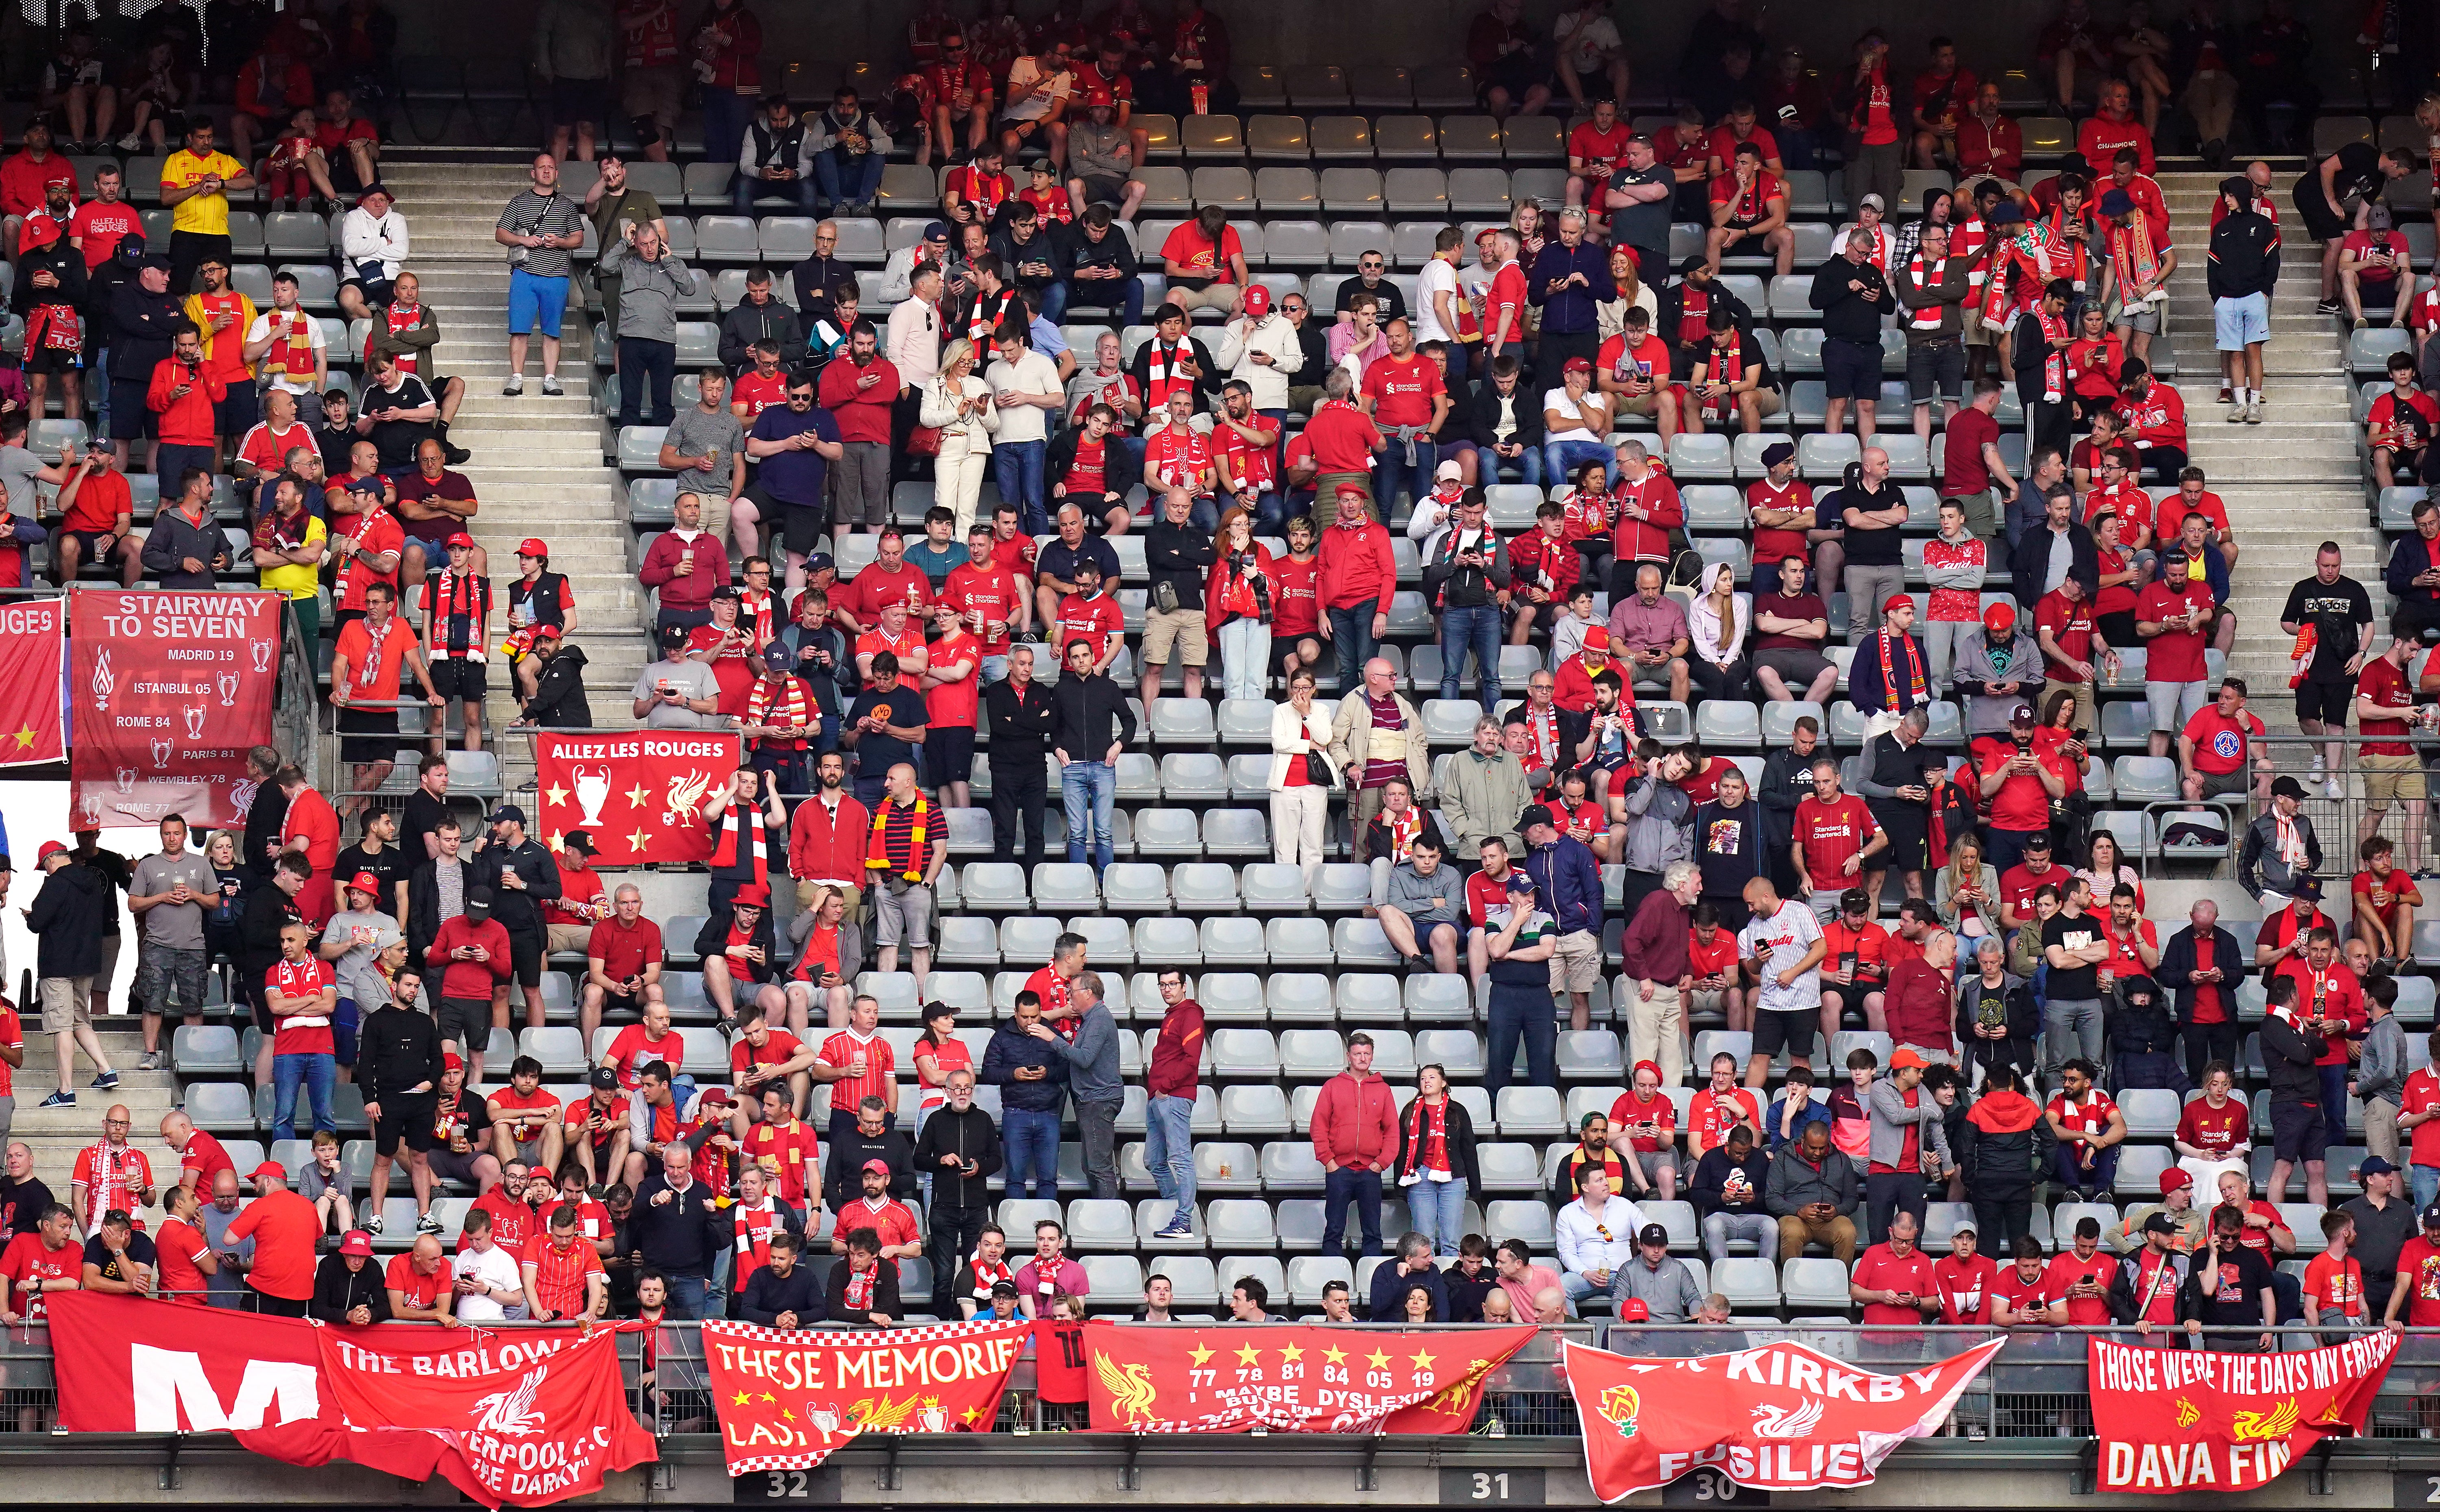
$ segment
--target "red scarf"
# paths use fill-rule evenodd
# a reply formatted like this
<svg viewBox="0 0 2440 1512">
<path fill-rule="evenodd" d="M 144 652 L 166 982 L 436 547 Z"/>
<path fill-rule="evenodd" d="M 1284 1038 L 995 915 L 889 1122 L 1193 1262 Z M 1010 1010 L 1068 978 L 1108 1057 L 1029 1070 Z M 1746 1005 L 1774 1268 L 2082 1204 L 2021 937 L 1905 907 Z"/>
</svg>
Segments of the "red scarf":
<svg viewBox="0 0 2440 1512">
<path fill-rule="evenodd" d="M 368 334 L 364 357 L 367 366 L 370 367 L 376 335 L 385 333 L 394 336 L 418 326 L 422 322 L 422 307 L 398 303 L 386 308 Z M 412 374 L 417 372 L 420 354 L 412 348 L 404 348 L 396 353 L 395 364 L 401 371 Z M 301 370 L 311 372 L 309 342 L 306 366 Z M 291 359 L 290 371 L 297 371 Z"/>
<path fill-rule="evenodd" d="M 871 1267 L 860 1270 L 852 1267 L 844 1290 L 843 1303 L 850 1310 L 870 1312 L 872 1307 L 879 1267 L 877 1263 Z"/>
<path fill-rule="evenodd" d="M 432 606 L 427 615 L 428 647 L 434 658 L 482 661 L 488 617 L 492 605 L 490 579 L 443 570 L 433 578 Z"/>
<path fill-rule="evenodd" d="M 2088 283 L 2090 248 L 2087 237 L 2090 222 L 2089 213 L 2069 220 L 2063 205 L 2054 210 L 2042 224 L 2056 275 L 2069 277 L 2080 292 Z"/>
<path fill-rule="evenodd" d="M 723 820 L 711 863 L 715 869 L 724 872 L 751 861 L 753 885 L 767 885 L 767 860 L 763 840 L 763 821 L 761 806 L 732 801 Z M 750 854 L 742 858 L 738 853 L 742 836 Z"/>
<path fill-rule="evenodd" d="M 1716 423 L 1725 423 L 1727 418 L 1736 413 L 1736 400 L 1733 394 L 1725 392 L 1726 385 L 1731 385 L 1742 379 L 1744 360 L 1743 338 L 1740 334 L 1726 347 L 1707 342 L 1705 382 L 1725 386 L 1718 400 L 1706 399 L 1703 412 Z"/>
<path fill-rule="evenodd" d="M 978 1255 L 969 1257 L 968 1264 L 971 1283 L 970 1294 L 979 1307 L 988 1307 L 993 1288 L 996 1283 L 1004 1281 L 1014 1285 L 1013 1272 L 1004 1260 L 987 1264 Z"/>
<path fill-rule="evenodd" d="M 1410 1114 L 1408 1134 L 1409 1147 L 1417 1151 L 1414 1168 L 1419 1172 L 1437 1172 L 1452 1174 L 1447 1149 L 1446 1128 L 1446 1097 L 1436 1105 L 1418 1096 Z"/>
<path fill-rule="evenodd" d="M 975 347 L 975 361 L 978 366 L 988 362 L 995 352 L 992 338 L 1014 299 L 1014 289 L 1003 288 L 995 294 L 978 294 L 968 316 L 966 335 Z"/>
<path fill-rule="evenodd" d="M 1937 287 L 1945 278 L 1946 258 L 1928 262 L 1919 251 L 1908 264 L 1908 274 L 1919 290 Z M 1942 323 L 1946 305 L 1934 302 L 1910 311 L 1908 321 L 1911 328 L 1917 330 L 1929 331 L 1938 329 Z"/>
<path fill-rule="evenodd" d="M 1401 814 L 1393 814 L 1385 810 L 1382 816 L 1390 841 L 1390 860 L 1394 863 L 1408 859 L 1412 843 L 1422 831 L 1423 812 L 1420 809 L 1411 807 Z"/>
<path fill-rule="evenodd" d="M 1968 270 L 1969 299 L 1973 298 L 1973 292 L 1983 284 L 1986 275 L 1982 254 L 1989 240 L 1987 229 L 1978 216 L 1962 221 L 1952 221 L 1949 253 L 1966 262 Z"/>
<path fill-rule="evenodd" d="M 758 680 L 748 696 L 745 722 L 781 728 L 809 728 L 812 723 L 805 683 L 796 676 L 784 676 L 776 690 L 768 678 Z M 758 738 L 757 746 L 773 749 L 806 749 L 807 741 L 801 738 L 792 740 L 775 737 Z"/>
<path fill-rule="evenodd" d="M 1147 360 L 1146 403 L 1149 410 L 1164 409 L 1169 393 L 1181 386 L 1191 387 L 1195 380 L 1179 372 L 1179 364 L 1193 361 L 1192 347 L 1184 339 L 1174 345 L 1156 339 L 1146 345 Z"/>
<path fill-rule="evenodd" d="M 1910 636 L 1895 635 L 1885 629 L 1875 633 L 1876 649 L 1886 695 L 1891 701 L 1890 713 L 1901 712 L 1896 696 L 1900 690 L 1893 665 L 1893 645 L 1904 646 L 1903 658 L 1907 664 L 1906 692 L 1909 696 L 1902 707 L 1910 710 L 1928 702 L 1924 663 Z"/>
</svg>

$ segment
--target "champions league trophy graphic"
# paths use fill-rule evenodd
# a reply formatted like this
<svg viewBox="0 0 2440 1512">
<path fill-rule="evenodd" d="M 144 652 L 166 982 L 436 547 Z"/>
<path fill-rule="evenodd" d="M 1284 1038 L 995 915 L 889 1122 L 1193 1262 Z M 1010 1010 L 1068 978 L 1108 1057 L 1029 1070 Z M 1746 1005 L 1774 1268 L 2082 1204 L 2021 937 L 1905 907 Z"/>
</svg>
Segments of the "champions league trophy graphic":
<svg viewBox="0 0 2440 1512">
<path fill-rule="evenodd" d="M 206 717 L 206 710 L 198 704 L 183 709 L 188 739 L 200 740 L 203 729 Z"/>
<path fill-rule="evenodd" d="M 276 641 L 260 639 L 250 642 L 252 667 L 255 672 L 260 673 L 268 670 L 276 649 Z"/>
<path fill-rule="evenodd" d="M 581 827 L 589 828 L 601 823 L 601 810 L 610 793 L 612 770 L 605 765 L 591 772 L 580 768 L 574 771 L 574 791 L 582 810 Z"/>
<path fill-rule="evenodd" d="M 240 684 L 239 676 L 232 672 L 224 672 L 218 675 L 217 685 L 222 705 L 225 708 L 234 707 Z"/>
</svg>

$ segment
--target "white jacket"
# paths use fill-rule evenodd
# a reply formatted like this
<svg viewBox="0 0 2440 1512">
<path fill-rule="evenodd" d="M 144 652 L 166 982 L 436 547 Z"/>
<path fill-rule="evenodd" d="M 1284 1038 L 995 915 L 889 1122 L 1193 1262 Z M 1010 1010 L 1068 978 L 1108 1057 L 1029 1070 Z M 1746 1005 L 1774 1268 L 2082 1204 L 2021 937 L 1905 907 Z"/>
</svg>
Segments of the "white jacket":
<svg viewBox="0 0 2440 1512">
<path fill-rule="evenodd" d="M 1274 755 L 1267 787 L 1274 792 L 1285 791 L 1291 761 L 1301 761 L 1306 753 L 1319 754 L 1331 770 L 1332 785 L 1336 788 L 1341 774 L 1329 754 L 1333 738 L 1335 708 L 1318 702 L 1301 719 L 1292 702 L 1283 701 L 1275 706 L 1271 721 L 1271 742 Z"/>
<path fill-rule="evenodd" d="M 1212 359 L 1235 379 L 1248 384 L 1253 408 L 1258 411 L 1286 409 L 1288 401 L 1289 376 L 1301 367 L 1302 352 L 1295 326 L 1273 312 L 1255 325 L 1243 315 L 1228 322 Z M 1268 353 L 1274 361 L 1268 365 L 1249 361 L 1254 352 Z"/>
<path fill-rule="evenodd" d="M 1554 1225 L 1555 1248 L 1563 1272 L 1580 1273 L 1592 1271 L 1618 1271 L 1636 1257 L 1636 1235 L 1644 1220 L 1635 1203 L 1612 1193 L 1599 1216 L 1588 1212 L 1582 1197 L 1559 1209 Z M 1610 1237 L 1605 1239 L 1599 1230 L 1606 1227 Z"/>
<path fill-rule="evenodd" d="M 940 428 L 944 453 L 954 441 L 960 441 L 968 452 L 988 452 L 992 447 L 992 434 L 999 430 L 1001 418 L 998 409 L 989 402 L 993 396 L 989 385 L 970 372 L 958 385 L 958 392 L 970 399 L 984 400 L 982 406 L 963 420 L 956 419 L 955 400 L 950 391 L 950 380 L 944 375 L 937 375 L 922 386 L 920 393 L 919 424 Z"/>
<path fill-rule="evenodd" d="M 350 275 L 358 262 L 377 259 L 382 263 L 384 278 L 394 279 L 409 255 L 410 245 L 406 222 L 394 209 L 377 219 L 360 206 L 350 209 L 342 220 L 340 231 L 342 254 Z"/>
</svg>

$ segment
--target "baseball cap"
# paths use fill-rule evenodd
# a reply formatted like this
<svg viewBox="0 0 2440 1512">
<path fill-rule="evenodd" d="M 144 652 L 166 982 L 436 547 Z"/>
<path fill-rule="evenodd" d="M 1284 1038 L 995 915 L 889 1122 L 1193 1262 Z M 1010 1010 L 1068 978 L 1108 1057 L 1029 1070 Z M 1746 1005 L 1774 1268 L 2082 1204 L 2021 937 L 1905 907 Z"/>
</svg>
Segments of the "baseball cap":
<svg viewBox="0 0 2440 1512">
<path fill-rule="evenodd" d="M 2178 1231 L 2178 1225 L 2165 1213 L 2154 1212 L 2144 1221 L 2142 1231 L 2146 1234 L 2175 1235 Z"/>
<path fill-rule="evenodd" d="M 1563 374 L 1581 372 L 1589 374 L 1592 370 L 1592 363 L 1583 357 L 1570 358 L 1563 366 Z"/>
<path fill-rule="evenodd" d="M 1582 643 L 1585 649 L 1605 651 L 1608 649 L 1610 642 L 1609 633 L 1606 626 L 1596 624 L 1584 632 Z"/>
<path fill-rule="evenodd" d="M 390 198 L 395 203 L 398 198 L 397 194 L 381 182 L 377 181 L 368 185 L 358 194 L 358 204 L 377 194 Z"/>
<path fill-rule="evenodd" d="M 1440 461 L 1435 471 L 1435 480 L 1453 478 L 1462 479 L 1462 466 L 1454 459 Z"/>
<path fill-rule="evenodd" d="M 690 637 L 690 631 L 686 626 L 673 624 L 663 627 L 660 636 L 661 644 L 665 647 L 683 647 Z"/>
<path fill-rule="evenodd" d="M 341 1237 L 338 1254 L 348 1256 L 370 1257 L 374 1251 L 369 1234 L 362 1230 L 350 1230 Z"/>
<path fill-rule="evenodd" d="M 1617 1302 L 1617 1317 L 1620 1322 L 1644 1323 L 1649 1321 L 1649 1311 L 1647 1304 L 1642 1299 L 1630 1297 Z"/>
<path fill-rule="evenodd" d="M 2162 1197 L 2192 1184 L 2193 1179 L 2190 1173 L 2179 1166 L 2170 1166 L 2163 1170 L 2159 1180 L 2159 1187 Z"/>
<path fill-rule="evenodd" d="M 1555 827 L 1555 822 L 1549 809 L 1541 804 L 1525 808 L 1516 823 L 1520 831 L 1539 825 Z"/>
<path fill-rule="evenodd" d="M 836 564 L 834 557 L 826 552 L 814 552 L 805 558 L 805 570 L 808 575 L 824 570 L 835 571 Z"/>
<path fill-rule="evenodd" d="M 267 1177 L 285 1183 L 288 1174 L 284 1166 L 278 1163 L 266 1160 L 248 1173 L 250 1181 Z M 2440 1205 L 2427 1212 L 2426 1222 L 2440 1221 Z"/>
<path fill-rule="evenodd" d="M 2112 218 L 2131 213 L 2135 207 L 2132 198 L 2122 188 L 2112 187 L 2101 196 L 2099 209 L 2103 215 Z"/>
<path fill-rule="evenodd" d="M 2016 610 L 2012 604 L 2002 602 L 1992 604 L 1985 610 L 1982 618 L 1985 629 L 1994 633 L 2006 634 L 2013 629 L 2016 621 Z"/>
<path fill-rule="evenodd" d="M 1339 484 L 1336 490 L 1336 497 L 1355 496 L 1359 498 L 1368 497 L 1368 489 L 1361 484 L 1350 482 Z"/>
<path fill-rule="evenodd" d="M 465 1071 L 465 1062 L 461 1056 L 455 1052 L 446 1052 L 443 1058 L 444 1072 L 453 1070 Z"/>
<path fill-rule="evenodd" d="M 769 901 L 769 887 L 762 883 L 749 883 L 737 889 L 732 898 L 732 905 L 761 908 L 767 908 Z"/>
<path fill-rule="evenodd" d="M 2297 879 L 2291 891 L 2293 896 L 2309 899 L 2318 899 L 2323 894 L 2323 885 L 2317 877 L 2306 875 Z"/>
<path fill-rule="evenodd" d="M 529 538 L 523 540 L 516 548 L 515 556 L 544 558 L 548 556 L 548 545 L 541 538 Z"/>
<path fill-rule="evenodd" d="M 2358 1168 L 2359 1176 L 2393 1174 L 2399 1168 L 2384 1158 L 2377 1155 L 2365 1157 Z"/>
<path fill-rule="evenodd" d="M 596 1090 L 614 1090 L 619 1085 L 617 1072 L 608 1065 L 597 1066 L 588 1076 L 588 1084 Z"/>
<path fill-rule="evenodd" d="M 533 639 L 537 642 L 545 640 L 557 640 L 562 638 L 564 633 L 562 627 L 552 624 L 545 624 L 537 627 L 532 631 Z"/>
<path fill-rule="evenodd" d="M 2301 801 L 2306 796 L 2300 782 L 2291 775 L 2282 775 L 2275 778 L 2270 789 L 2273 797 L 2287 797 Z"/>
<path fill-rule="evenodd" d="M 2026 837 L 2023 847 L 2028 850 L 2041 850 L 2046 851 L 2052 849 L 2052 839 L 2049 831 L 2036 831 Z"/>
<path fill-rule="evenodd" d="M 1892 594 L 1882 602 L 1881 609 L 1885 614 L 1901 608 L 1911 608 L 1915 606 L 1911 596 L 1904 593 Z"/>
<path fill-rule="evenodd" d="M 70 847 L 63 844 L 55 840 L 46 840 L 38 847 L 37 856 L 38 866 L 52 855 L 66 853 Z"/>
<path fill-rule="evenodd" d="M 1882 197 L 1876 193 L 1867 193 L 1857 202 L 1859 206 L 1869 206 L 1878 210 L 1886 211 L 1886 205 Z"/>
<path fill-rule="evenodd" d="M 1669 1241 L 1668 1231 L 1664 1226 L 1656 1222 L 1644 1225 L 1638 1234 L 1639 1244 L 1665 1246 Z"/>
<path fill-rule="evenodd" d="M 709 596 L 713 600 L 727 599 L 731 600 L 739 600 L 742 596 L 737 587 L 729 583 L 722 583 L 713 589 Z"/>
<path fill-rule="evenodd" d="M 1899 1047 L 1890 1059 L 1890 1067 L 1893 1071 L 1911 1068 L 1926 1069 L 1929 1063 L 1912 1048 Z"/>
<path fill-rule="evenodd" d="M 1975 1234 L 1979 1238 L 1979 1223 L 1969 1217 L 1959 1219 L 1951 1224 L 1951 1235 L 1958 1233 Z"/>
<path fill-rule="evenodd" d="M 381 475 L 375 474 L 370 476 L 350 479 L 346 486 L 348 491 L 352 494 L 361 493 L 378 495 L 383 491 L 384 481 Z"/>
<path fill-rule="evenodd" d="M 2025 219 L 2021 209 L 2013 200 L 2001 200 L 1985 214 L 1986 222 L 1994 225 L 2017 222 Z"/>
<path fill-rule="evenodd" d="M 2420 1225 L 2427 1228 L 2440 1227 L 2440 1201 L 2424 1207 L 2420 1216 Z"/>
<path fill-rule="evenodd" d="M 494 809 L 490 815 L 489 822 L 495 824 L 505 822 L 513 822 L 521 825 L 526 823 L 526 815 L 519 806 L 504 804 Z"/>
<path fill-rule="evenodd" d="M 472 548 L 475 543 L 471 535 L 463 531 L 451 533 L 444 543 L 446 548 L 465 547 Z"/>
<path fill-rule="evenodd" d="M 946 240 L 949 236 L 949 229 L 944 222 L 936 221 L 927 223 L 924 228 L 923 237 L 924 240 Z"/>
<path fill-rule="evenodd" d="M 1871 895 L 1862 887 L 1851 887 L 1842 891 L 1839 897 L 1839 908 L 1842 913 L 1868 911 L 1872 905 Z"/>
<path fill-rule="evenodd" d="M 1029 172 L 1049 174 L 1055 173 L 1056 169 L 1048 158 L 1036 158 L 1029 166 Z"/>
<path fill-rule="evenodd" d="M 588 857 L 599 854 L 598 848 L 587 831 L 579 829 L 569 831 L 564 836 L 562 842 L 563 847 L 579 849 Z"/>
<path fill-rule="evenodd" d="M 1270 310 L 1271 294 L 1267 287 L 1258 283 L 1249 285 L 1245 293 L 1244 302 L 1247 313 L 1258 318 L 1265 314 Z M 1043 165 L 1046 171 L 1048 166 Z"/>
<path fill-rule="evenodd" d="M 350 890 L 360 891 L 378 897 L 381 890 L 381 884 L 378 879 L 368 871 L 361 871 L 349 880 L 347 886 Z"/>
<path fill-rule="evenodd" d="M 890 1168 L 886 1161 L 879 1159 L 870 1159 L 860 1168 L 861 1173 L 869 1174 L 878 1172 L 886 1177 L 890 1175 Z"/>
<path fill-rule="evenodd" d="M 487 888 L 476 888 L 467 895 L 464 905 L 467 916 L 478 919 L 489 918 L 493 905 L 493 893 Z"/>
<path fill-rule="evenodd" d="M 1766 447 L 1761 454 L 1761 461 L 1765 467 L 1774 467 L 1794 460 L 1797 451 L 1791 442 L 1780 441 Z"/>
<path fill-rule="evenodd" d="M 1019 1295 L 1018 1290 L 1011 1280 L 999 1280 L 993 1283 L 990 1293 L 994 1297 L 1015 1297 Z"/>
<path fill-rule="evenodd" d="M 2020 703 L 2012 706 L 2009 716 L 2009 722 L 2013 725 L 2020 724 L 2032 725 L 2036 722 L 2034 711 L 2030 704 Z"/>
<path fill-rule="evenodd" d="M 1115 107 L 1115 99 L 1112 90 L 1097 87 L 1088 92 L 1085 98 L 1085 104 L 1087 109 L 1098 107 Z"/>
</svg>

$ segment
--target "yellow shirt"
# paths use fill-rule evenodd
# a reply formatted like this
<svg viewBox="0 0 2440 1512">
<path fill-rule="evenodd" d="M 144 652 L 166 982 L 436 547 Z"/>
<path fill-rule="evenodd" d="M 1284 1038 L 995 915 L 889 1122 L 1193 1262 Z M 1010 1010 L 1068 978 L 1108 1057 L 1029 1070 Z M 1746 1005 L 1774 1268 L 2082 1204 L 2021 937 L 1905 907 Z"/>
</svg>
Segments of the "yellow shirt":
<svg viewBox="0 0 2440 1512">
<path fill-rule="evenodd" d="M 316 596 L 320 569 L 314 564 L 282 563 L 277 566 L 266 566 L 260 569 L 260 587 L 282 592 L 293 599 L 312 599 Z M 309 515 L 304 543 L 307 546 L 320 546 L 327 539 L 327 530 L 323 520 Z"/>
<path fill-rule="evenodd" d="M 215 174 L 226 181 L 246 171 L 237 160 L 220 151 L 202 158 L 184 148 L 165 159 L 160 181 L 163 189 L 185 188 Z M 221 236 L 228 234 L 228 203 L 224 193 L 192 195 L 172 206 L 172 231 Z"/>
<path fill-rule="evenodd" d="M 184 315 L 202 331 L 207 368 L 234 386 L 252 382 L 255 370 L 243 358 L 244 340 L 259 312 L 248 296 L 232 289 L 225 289 L 217 294 L 194 294 L 188 296 L 183 305 Z M 230 314 L 230 324 L 216 330 L 211 320 L 217 311 Z"/>
</svg>

